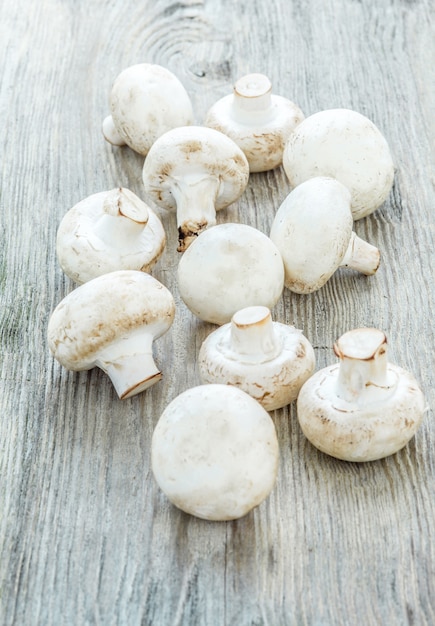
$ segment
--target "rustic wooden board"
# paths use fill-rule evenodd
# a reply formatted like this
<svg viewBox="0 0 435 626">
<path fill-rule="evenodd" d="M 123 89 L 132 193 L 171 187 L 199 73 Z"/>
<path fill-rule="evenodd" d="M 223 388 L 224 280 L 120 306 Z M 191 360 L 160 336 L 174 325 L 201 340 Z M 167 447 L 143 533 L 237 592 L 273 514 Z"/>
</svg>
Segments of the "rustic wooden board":
<svg viewBox="0 0 435 626">
<path fill-rule="evenodd" d="M 5 625 L 137 624 L 278 625 L 435 624 L 435 444 L 433 423 L 434 389 L 434 260 L 435 12 L 432 0 L 281 0 L 234 2 L 226 0 L 144 1 L 3 0 L 0 10 L 0 122 L 2 142 L 0 280 L 1 379 L 0 410 L 0 622 Z M 54 247 L 57 225 L 69 207 L 92 193 L 122 185 L 143 197 L 140 157 L 127 148 L 114 148 L 104 142 L 100 129 L 112 80 L 124 67 L 143 61 L 159 63 L 175 73 L 190 93 L 199 125 L 210 105 L 231 90 L 234 80 L 251 71 L 266 73 L 273 82 L 274 91 L 297 102 L 306 115 L 335 106 L 356 109 L 375 121 L 389 141 L 397 168 L 394 188 L 383 208 L 355 225 L 357 233 L 382 249 L 382 266 L 375 277 L 367 278 L 340 270 L 320 292 L 302 298 L 286 291 L 274 311 L 274 318 L 297 325 L 314 345 L 319 369 L 333 361 L 332 342 L 350 327 L 377 326 L 388 334 L 391 359 L 414 372 L 426 395 L 430 411 L 415 439 L 399 454 L 378 462 L 357 465 L 337 461 L 316 451 L 302 436 L 293 406 L 272 413 L 282 450 L 277 487 L 263 504 L 240 521 L 213 524 L 186 515 L 170 505 L 154 483 L 150 468 L 150 438 L 158 417 L 170 400 L 199 381 L 195 358 L 202 341 L 215 326 L 197 321 L 179 299 L 175 274 L 178 258 L 174 218 L 159 211 L 170 242 L 154 273 L 173 293 L 178 307 L 174 327 L 155 346 L 165 379 L 144 393 L 121 403 L 102 371 L 75 373 L 64 371 L 47 352 L 46 329 L 52 308 L 74 287 L 57 265 Z M 217 220 L 248 223 L 268 234 L 274 213 L 290 189 L 282 168 L 251 176 L 249 187 L 237 204 L 220 213 Z"/>
</svg>

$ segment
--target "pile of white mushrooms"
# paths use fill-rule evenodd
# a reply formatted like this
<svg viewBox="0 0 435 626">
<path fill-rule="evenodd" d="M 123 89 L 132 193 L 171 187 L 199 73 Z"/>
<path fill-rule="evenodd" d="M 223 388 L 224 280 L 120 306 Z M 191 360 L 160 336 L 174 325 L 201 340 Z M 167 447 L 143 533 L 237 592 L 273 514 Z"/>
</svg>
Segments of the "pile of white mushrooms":
<svg viewBox="0 0 435 626">
<path fill-rule="evenodd" d="M 167 244 L 164 228 L 151 204 L 177 213 L 179 258 L 177 273 L 179 294 L 186 307 L 200 319 L 218 326 L 204 341 L 198 353 L 199 384 L 173 399 L 158 420 L 151 443 L 152 470 L 159 486 L 173 504 L 187 513 L 209 520 L 236 520 L 261 503 L 272 491 L 278 472 L 279 446 L 271 412 L 296 401 L 298 419 L 303 433 L 318 450 L 339 459 L 356 462 L 378 460 L 403 448 L 418 429 L 426 409 L 423 394 L 411 374 L 387 361 L 385 334 L 376 328 L 361 328 L 345 331 L 333 347 L 340 362 L 315 373 L 315 350 L 300 330 L 272 319 L 271 311 L 286 288 L 300 295 L 320 289 L 339 268 L 346 267 L 373 276 L 380 263 L 379 249 L 355 235 L 353 222 L 372 213 L 386 200 L 393 184 L 394 168 L 386 140 L 370 120 L 355 111 L 335 108 L 306 117 L 294 102 L 273 94 L 270 80 L 262 74 L 250 74 L 237 81 L 233 92 L 211 106 L 202 126 L 195 126 L 191 100 L 178 78 L 161 66 L 144 63 L 127 68 L 116 78 L 110 96 L 110 114 L 103 122 L 103 135 L 114 146 L 126 145 L 145 157 L 143 172 L 144 194 L 150 204 L 123 187 L 92 194 L 67 211 L 59 226 L 56 245 L 60 267 L 78 286 L 55 307 L 48 324 L 48 348 L 63 367 L 77 371 L 99 367 L 109 376 L 120 399 L 128 399 L 158 382 L 163 376 L 153 357 L 153 341 L 171 329 L 176 307 L 173 294 L 150 274 Z M 248 224 L 216 223 L 216 212 L 236 201 L 246 189 L 251 172 L 263 172 L 282 165 L 293 189 L 276 212 L 269 236 Z"/>
</svg>

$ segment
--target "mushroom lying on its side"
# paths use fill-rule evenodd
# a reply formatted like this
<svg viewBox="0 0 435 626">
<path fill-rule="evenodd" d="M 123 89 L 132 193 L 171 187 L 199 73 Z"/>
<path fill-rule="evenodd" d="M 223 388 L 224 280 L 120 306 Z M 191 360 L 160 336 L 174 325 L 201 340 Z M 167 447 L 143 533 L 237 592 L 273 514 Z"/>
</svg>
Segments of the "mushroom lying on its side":
<svg viewBox="0 0 435 626">
<path fill-rule="evenodd" d="M 180 295 L 188 308 L 200 319 L 220 325 L 230 321 L 233 315 L 239 310 L 248 306 L 261 305 L 271 308 L 276 304 L 282 293 L 284 285 L 284 270 L 281 256 L 277 248 L 267 236 L 251 226 L 233 223 L 216 225 L 206 231 L 192 243 L 180 260 L 178 267 L 178 283 Z"/>
<path fill-rule="evenodd" d="M 310 442 L 322 452 L 346 461 L 371 461 L 389 456 L 404 447 L 414 435 L 420 424 L 426 409 L 424 397 L 414 377 L 402 368 L 387 362 L 386 337 L 382 331 L 371 328 L 360 328 L 345 333 L 333 347 L 341 363 L 320 370 L 303 385 L 298 396 L 297 407 L 298 418 L 303 432 Z"/>
<path fill-rule="evenodd" d="M 106 140 L 114 145 L 127 145 L 140 154 L 145 156 L 156 139 L 169 130 L 179 126 L 186 126 L 193 123 L 193 113 L 190 99 L 185 89 L 177 77 L 167 69 L 159 65 L 142 63 L 127 68 L 120 73 L 113 84 L 109 99 L 111 115 L 105 118 L 103 125 L 103 133 Z"/>
<path fill-rule="evenodd" d="M 222 132 L 232 138 L 244 152 L 248 160 L 251 172 L 258 172 L 270 170 L 280 165 L 282 161 L 284 147 L 289 135 L 304 118 L 302 111 L 291 101 L 283 97 L 271 93 L 272 86 L 267 76 L 260 74 L 249 74 L 239 79 L 234 86 L 234 92 L 218 100 L 209 110 L 206 117 L 205 125 Z"/>
<path fill-rule="evenodd" d="M 110 191 L 101 192 L 84 199 L 67 212 L 58 228 L 56 245 L 58 260 L 64 272 L 76 282 L 80 284 L 106 273 L 122 269 L 132 269 L 149 272 L 160 257 L 164 249 L 166 240 L 164 229 L 158 217 L 143 201 L 126 188 L 118 188 Z"/>
<path fill-rule="evenodd" d="M 299 185 L 286 198 L 278 209 L 272 225 L 270 237 L 281 253 L 285 269 L 285 286 L 296 293 L 307 294 L 321 288 L 339 267 L 354 269 L 366 275 L 372 275 L 377 271 L 380 261 L 379 250 L 358 237 L 352 230 L 353 222 L 350 207 L 350 192 L 338 180 L 325 177 L 315 177 Z"/>
<path fill-rule="evenodd" d="M 171 326 L 175 311 L 174 299 L 168 289 L 149 274 L 133 270 L 118 270 L 101 276 L 87 282 L 70 293 L 61 301 L 52 314 L 48 326 L 48 343 L 51 352 L 61 365 L 70 370 L 80 371 L 98 367 L 108 374 L 120 398 L 128 398 L 146 389 L 161 379 L 161 373 L 154 362 L 151 343 L 166 332 Z"/>
<path fill-rule="evenodd" d="M 198 359 L 200 376 L 203 383 L 217 383 L 237 386 L 257 400 L 266 410 L 271 411 L 287 405 L 296 399 L 301 386 L 313 373 L 315 365 L 314 349 L 301 332 L 292 326 L 272 321 L 270 310 L 262 306 L 251 306 L 235 313 L 230 323 L 224 325 L 210 334 L 201 346 Z"/>
<path fill-rule="evenodd" d="M 146 158 L 143 170 L 143 180 L 145 189 L 153 201 L 162 208 L 169 210 L 176 210 L 179 235 L 179 251 L 183 252 L 202 231 L 216 223 L 216 211 L 224 208 L 238 199 L 247 186 L 249 175 L 249 167 L 244 153 L 228 136 L 209 128 L 192 126 L 185 128 L 178 128 L 166 133 L 155 142 Z"/>
<path fill-rule="evenodd" d="M 279 457 L 278 441 L 273 421 L 264 408 L 250 396 L 239 389 L 224 385 L 204 385 L 189 389 L 177 397 L 167 406 L 156 425 L 152 439 L 152 470 L 158 485 L 171 502 L 186 513 L 208 520 L 222 521 L 240 518 L 257 506 L 268 496 L 275 484 Z"/>
<path fill-rule="evenodd" d="M 335 177 L 351 191 L 351 208 L 354 221 L 375 211 L 386 199 L 392 187 L 394 175 L 394 166 L 388 145 L 378 128 L 366 117 L 354 111 L 345 109 L 333 109 L 319 112 L 308 117 L 298 125 L 289 137 L 283 154 L 283 168 L 293 188 L 310 178 L 317 176 Z"/>
</svg>

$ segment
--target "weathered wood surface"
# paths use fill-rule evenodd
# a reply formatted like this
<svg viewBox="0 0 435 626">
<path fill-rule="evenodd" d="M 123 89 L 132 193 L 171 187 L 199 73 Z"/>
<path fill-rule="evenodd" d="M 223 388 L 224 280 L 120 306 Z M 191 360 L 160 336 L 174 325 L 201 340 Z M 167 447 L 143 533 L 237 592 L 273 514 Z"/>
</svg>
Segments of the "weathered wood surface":
<svg viewBox="0 0 435 626">
<path fill-rule="evenodd" d="M 5 625 L 235 625 L 433 625 L 435 621 L 435 444 L 433 420 L 434 392 L 434 260 L 435 12 L 432 0 L 282 0 L 234 2 L 227 0 L 144 1 L 3 0 L 0 11 L 0 123 L 2 143 L 0 281 L 1 294 L 0 543 L 0 624 Z M 47 320 L 55 305 L 74 287 L 58 267 L 54 248 L 56 229 L 66 210 L 87 195 L 122 184 L 143 197 L 141 158 L 127 148 L 111 148 L 102 138 L 100 124 L 107 111 L 107 96 L 113 79 L 125 66 L 144 61 L 165 65 L 179 77 L 191 95 L 199 124 L 211 103 L 231 90 L 234 80 L 253 70 L 268 74 L 276 92 L 296 101 L 306 115 L 330 107 L 354 108 L 374 120 L 389 141 L 397 167 L 394 189 L 383 208 L 355 225 L 357 233 L 382 249 L 382 265 L 376 277 L 366 278 L 342 270 L 319 292 L 302 298 L 285 291 L 273 316 L 302 328 L 315 347 L 319 369 L 333 361 L 332 342 L 348 328 L 373 325 L 387 331 L 392 360 L 415 372 L 431 408 L 418 435 L 403 451 L 383 461 L 357 465 L 340 462 L 319 453 L 302 437 L 293 405 L 273 414 L 282 450 L 278 482 L 269 499 L 245 518 L 230 523 L 210 523 L 187 516 L 170 505 L 154 483 L 150 468 L 149 449 L 153 427 L 169 400 L 199 382 L 195 359 L 201 342 L 214 327 L 197 321 L 180 301 L 176 281 L 176 231 L 173 216 L 161 214 L 170 242 L 153 274 L 171 289 L 178 305 L 174 328 L 156 343 L 156 358 L 163 368 L 164 380 L 132 400 L 118 401 L 108 378 L 99 370 L 75 374 L 62 369 L 47 352 Z M 246 222 L 268 233 L 274 213 L 289 190 L 283 169 L 253 176 L 241 200 L 218 216 L 218 221 Z"/>
</svg>

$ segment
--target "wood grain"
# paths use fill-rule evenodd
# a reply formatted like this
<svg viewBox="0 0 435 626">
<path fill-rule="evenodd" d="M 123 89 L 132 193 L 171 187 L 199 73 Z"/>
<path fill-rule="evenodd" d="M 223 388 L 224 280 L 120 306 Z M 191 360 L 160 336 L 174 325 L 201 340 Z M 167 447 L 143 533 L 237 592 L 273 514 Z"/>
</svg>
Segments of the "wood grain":
<svg viewBox="0 0 435 626">
<path fill-rule="evenodd" d="M 367 624 L 430 625 L 435 623 L 435 441 L 433 424 L 434 388 L 434 260 L 435 12 L 431 0 L 306 0 L 253 0 L 249 3 L 224 0 L 150 1 L 3 0 L 0 10 L 1 229 L 0 260 L 0 621 L 2 625 L 265 625 L 326 626 Z M 121 403 L 102 371 L 76 373 L 64 371 L 47 352 L 46 329 L 51 310 L 74 286 L 58 267 L 54 246 L 59 220 L 72 205 L 92 193 L 122 185 L 144 197 L 141 179 L 142 158 L 127 148 L 114 148 L 104 142 L 101 132 L 111 82 L 123 68 L 141 61 L 159 63 L 177 74 L 191 96 L 199 125 L 213 102 L 231 91 L 233 82 L 248 71 L 263 72 L 271 78 L 275 92 L 294 100 L 307 115 L 326 108 L 345 107 L 361 111 L 377 124 L 389 142 L 396 164 L 395 185 L 385 205 L 355 225 L 356 232 L 382 250 L 382 266 L 371 279 L 341 270 L 320 291 L 306 297 L 285 292 L 273 312 L 276 319 L 301 327 L 315 348 L 318 369 L 334 361 L 331 345 L 345 330 L 362 325 L 382 328 L 388 336 L 391 360 L 413 371 L 426 394 L 429 410 L 423 426 L 406 448 L 389 459 L 367 464 L 342 463 L 319 453 L 305 440 L 298 425 L 294 405 L 272 413 L 280 440 L 281 460 L 277 485 L 268 499 L 246 517 L 229 523 L 210 523 L 188 516 L 171 506 L 155 484 L 150 470 L 150 441 L 154 425 L 168 402 L 187 388 L 199 384 L 196 356 L 202 341 L 215 326 L 196 320 L 179 299 L 176 278 L 176 229 L 173 216 L 159 211 L 168 236 L 168 246 L 153 274 L 173 292 L 178 309 L 172 330 L 156 343 L 156 358 L 163 370 L 164 380 L 140 395 Z M 290 189 L 282 168 L 253 176 L 240 201 L 218 214 L 218 220 L 248 223 L 268 234 L 275 212 Z"/>
</svg>

